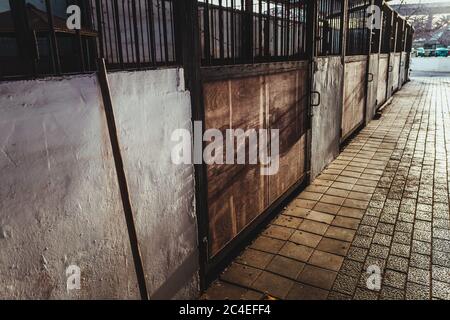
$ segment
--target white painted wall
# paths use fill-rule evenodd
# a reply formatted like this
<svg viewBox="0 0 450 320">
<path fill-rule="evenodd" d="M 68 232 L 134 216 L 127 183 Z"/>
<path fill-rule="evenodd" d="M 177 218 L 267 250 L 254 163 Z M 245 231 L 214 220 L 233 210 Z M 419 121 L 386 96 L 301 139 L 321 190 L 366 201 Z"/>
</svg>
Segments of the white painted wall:
<svg viewBox="0 0 450 320">
<path fill-rule="evenodd" d="M 103 109 L 101 105 L 97 82 L 94 75 L 61 79 L 0 83 L 0 291 L 0 299 L 86 299 L 115 298 L 130 299 L 138 298 L 137 284 L 125 221 L 120 198 Z M 66 292 L 66 268 L 74 263 L 81 268 L 82 283 L 80 291 Z"/>
<path fill-rule="evenodd" d="M 133 262 L 99 88 L 95 76 L 79 76 L 70 78 L 0 83 L 0 298 L 76 299 L 115 298 L 130 299 L 139 298 Z M 173 144 L 170 140 L 173 130 L 181 128 L 191 129 L 191 110 L 189 93 L 185 89 L 182 69 L 161 70 L 129 73 L 123 72 L 109 75 L 119 137 L 149 293 L 154 298 L 196 298 L 199 292 L 198 275 L 197 230 L 195 212 L 194 172 L 192 166 L 174 166 L 170 157 Z M 82 269 L 82 290 L 67 293 L 65 269 L 72 264 L 77 264 Z"/>
<path fill-rule="evenodd" d="M 197 230 L 195 213 L 194 170 L 192 165 L 173 165 L 171 159 L 171 151 L 174 144 L 171 140 L 172 132 L 177 129 L 191 129 L 191 108 L 189 92 L 184 89 L 183 69 L 164 69 L 152 71 L 114 73 L 109 75 L 109 79 L 122 154 L 129 187 L 131 200 L 144 267 L 149 295 L 155 298 L 189 298 L 196 297 L 198 293 L 198 277 Z"/>
</svg>

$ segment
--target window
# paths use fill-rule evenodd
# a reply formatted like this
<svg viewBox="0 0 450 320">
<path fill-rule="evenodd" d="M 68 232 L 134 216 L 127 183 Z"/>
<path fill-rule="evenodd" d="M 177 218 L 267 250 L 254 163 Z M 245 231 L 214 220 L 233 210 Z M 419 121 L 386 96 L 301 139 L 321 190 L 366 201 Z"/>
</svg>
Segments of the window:
<svg viewBox="0 0 450 320">
<path fill-rule="evenodd" d="M 203 65 L 213 65 L 247 63 L 301 59 L 305 57 L 306 49 L 306 0 L 301 0 L 199 0 L 199 11 L 200 31 Z"/>
<path fill-rule="evenodd" d="M 390 40 L 391 24 L 391 20 L 392 12 L 387 6 L 383 6 L 382 9 L 382 25 L 381 44 L 381 48 L 380 52 L 383 53 L 389 53 Z"/>
<path fill-rule="evenodd" d="M 397 25 L 396 44 L 396 52 L 400 52 L 404 51 L 405 35 L 405 21 L 399 17 L 397 19 Z"/>
<path fill-rule="evenodd" d="M 317 49 L 318 55 L 322 56 L 331 55 L 341 55 L 341 34 L 342 26 L 343 4 L 343 0 L 319 0 L 317 7 L 318 16 L 317 27 L 317 32 L 318 38 Z"/>
<path fill-rule="evenodd" d="M 0 43 L 2 47 L 0 55 L 0 77 L 28 77 L 88 72 L 96 70 L 96 57 L 104 57 L 109 69 L 135 69 L 174 64 L 176 59 L 174 40 L 173 0 L 13 0 L 0 0 Z M 81 30 L 71 30 L 67 28 L 67 7 L 75 4 L 81 8 Z"/>
<path fill-rule="evenodd" d="M 99 34 L 98 44 L 100 53 L 105 59 L 109 67 L 113 69 L 129 69 L 174 64 L 176 59 L 174 39 L 173 6 L 173 0 L 90 0 L 92 9 L 96 13 L 92 15 L 92 23 Z"/>
<path fill-rule="evenodd" d="M 369 30 L 366 26 L 367 9 L 370 3 L 370 0 L 349 0 L 348 7 L 348 15 L 347 38 L 347 48 L 346 55 L 363 55 L 368 53 L 369 45 Z"/>
</svg>

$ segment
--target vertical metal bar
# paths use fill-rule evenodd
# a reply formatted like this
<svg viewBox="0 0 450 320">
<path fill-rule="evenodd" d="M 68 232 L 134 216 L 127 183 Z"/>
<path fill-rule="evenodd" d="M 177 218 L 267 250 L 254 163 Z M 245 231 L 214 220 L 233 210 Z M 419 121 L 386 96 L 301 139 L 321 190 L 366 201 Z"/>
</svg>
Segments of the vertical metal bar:
<svg viewBox="0 0 450 320">
<path fill-rule="evenodd" d="M 112 12 L 110 14 L 110 9 L 113 11 L 114 10 L 113 6 L 113 2 L 106 2 L 106 7 L 105 5 L 106 11 L 106 20 L 103 20 L 108 22 L 108 26 L 107 31 L 108 29 L 109 45 L 109 51 L 108 48 L 108 43 L 105 37 L 105 48 L 106 56 L 111 55 L 111 59 L 110 63 L 115 62 L 114 60 L 113 49 L 113 39 L 111 21 L 111 16 L 114 21 L 114 13 Z M 119 55 L 118 50 L 119 43 L 116 40 L 115 52 L 117 56 Z M 114 34 L 114 38 L 116 39 L 116 31 Z M 109 7 L 108 3 L 109 4 L 111 4 L 111 7 Z M 103 17 L 104 19 L 104 15 L 103 13 Z M 107 58 L 106 61 L 108 61 Z"/>
<path fill-rule="evenodd" d="M 223 12 L 223 6 L 222 1 L 224 0 L 219 0 L 219 8 L 218 12 L 219 16 L 219 56 L 222 61 L 224 58 L 224 31 Z"/>
<path fill-rule="evenodd" d="M 76 36 L 79 53 L 80 57 L 79 56 L 80 62 L 79 60 L 80 66 L 80 71 L 85 73 L 86 69 L 84 56 L 83 41 L 83 40 L 81 36 L 81 32 L 80 30 L 76 30 Z"/>
<path fill-rule="evenodd" d="M 132 44 L 133 37 L 132 20 L 132 12 L 130 6 L 130 1 L 132 0 L 122 0 L 123 6 L 124 27 L 125 41 L 127 57 L 127 63 L 130 64 L 134 65 L 134 48 Z M 128 15 L 125 14 L 127 11 Z"/>
<path fill-rule="evenodd" d="M 154 24 L 155 19 L 154 14 L 154 9 L 153 0 L 148 0 L 149 12 L 149 17 L 148 21 L 150 29 L 150 34 L 149 32 L 150 37 L 151 53 L 152 65 L 155 66 L 156 64 L 156 38 Z"/>
<path fill-rule="evenodd" d="M 141 60 L 140 57 L 140 49 L 139 32 L 137 23 L 138 21 L 136 2 L 136 0 L 132 0 L 131 5 L 132 5 L 133 23 L 134 35 L 135 47 L 136 61 L 135 61 L 138 68 L 140 67 Z"/>
<path fill-rule="evenodd" d="M 140 41 L 141 45 L 142 59 L 141 61 L 144 65 L 146 62 L 145 55 L 146 45 L 145 47 L 144 30 L 145 30 L 144 25 L 144 21 L 148 23 L 148 21 L 146 18 L 145 20 L 143 19 L 147 17 L 145 16 L 143 16 L 142 4 L 141 0 L 137 0 L 137 5 L 139 8 L 139 24 L 138 24 L 140 27 Z M 144 11 L 145 9 L 145 2 L 144 4 Z"/>
<path fill-rule="evenodd" d="M 231 0 L 231 44 L 232 58 L 233 64 L 235 63 L 236 59 L 236 38 L 235 25 L 236 21 L 235 16 L 236 18 L 235 5 L 235 0 Z"/>
<path fill-rule="evenodd" d="M 306 41 L 307 45 L 306 56 L 309 61 L 308 76 L 309 80 L 307 86 L 308 99 L 307 106 L 306 121 L 302 121 L 306 126 L 305 130 L 306 134 L 306 147 L 305 166 L 307 174 L 306 181 L 310 180 L 311 165 L 312 157 L 312 108 L 311 93 L 314 87 L 315 77 L 314 79 L 315 67 L 315 60 L 317 51 L 315 37 L 316 39 L 316 25 L 318 16 L 317 11 L 317 1 L 308 1 L 306 4 L 307 13 L 306 20 Z"/>
<path fill-rule="evenodd" d="M 270 0 L 267 0 L 267 9 L 265 23 L 264 32 L 264 36 L 265 40 L 264 41 L 264 54 L 267 59 L 270 55 Z"/>
<path fill-rule="evenodd" d="M 95 0 L 96 5 L 96 9 L 97 25 L 98 39 L 100 54 L 99 58 L 105 58 L 104 49 L 104 45 L 103 40 L 104 42 L 103 28 L 102 9 L 100 0 Z"/>
<path fill-rule="evenodd" d="M 26 72 L 29 72 L 30 76 L 32 75 L 37 76 L 37 64 L 38 52 L 35 45 L 34 40 L 33 34 L 29 24 L 29 20 L 27 16 L 25 0 L 9 0 L 9 3 L 14 24 L 14 29 L 16 36 L 16 40 L 19 50 L 20 54 L 20 58 L 22 58 L 26 67 Z"/>
<path fill-rule="evenodd" d="M 205 113 L 203 101 L 203 94 L 200 69 L 201 65 L 201 47 L 199 39 L 198 6 L 197 0 L 188 0 L 178 1 L 174 2 L 175 8 L 174 13 L 177 39 L 181 39 L 182 55 L 182 64 L 184 69 L 186 88 L 191 92 L 192 116 L 192 121 L 200 121 L 203 125 L 203 129 L 205 122 Z M 208 190 L 207 169 L 205 164 L 196 164 L 194 172 L 195 176 L 196 210 L 197 214 L 198 236 L 200 259 L 200 284 L 201 290 L 205 290 L 208 284 L 208 265 L 209 261 L 208 250 L 209 228 L 208 201 L 207 190 Z"/>
<path fill-rule="evenodd" d="M 53 68 L 54 72 L 58 74 L 61 74 L 61 68 L 60 61 L 59 52 L 56 34 L 55 29 L 53 13 L 51 0 L 45 0 L 48 22 L 51 47 L 50 53 L 52 58 Z"/>
<path fill-rule="evenodd" d="M 274 22 L 274 55 L 275 57 L 278 56 L 278 4 L 279 3 L 275 2 L 274 15 L 275 15 Z"/>
<path fill-rule="evenodd" d="M 164 62 L 166 62 L 166 64 L 169 60 L 168 47 L 167 29 L 166 4 L 166 0 L 162 0 L 162 11 L 163 27 L 164 49 L 165 57 Z"/>
<path fill-rule="evenodd" d="M 227 58 L 228 60 L 231 56 L 230 47 L 231 40 L 230 31 L 230 14 L 232 14 L 232 10 L 230 10 L 229 1 L 230 0 L 226 0 L 226 10 L 225 8 L 226 16 L 226 39 L 226 46 Z"/>
<path fill-rule="evenodd" d="M 210 11 L 209 0 L 206 0 L 204 6 L 204 36 L 203 34 L 204 40 L 204 52 L 206 63 L 207 65 L 211 65 L 211 45 L 210 41 L 211 37 L 210 31 Z"/>
<path fill-rule="evenodd" d="M 258 20 L 257 19 L 258 23 L 258 53 L 259 57 L 263 57 L 263 51 L 264 53 L 263 46 L 263 12 L 262 14 L 263 9 L 262 0 L 258 0 L 258 16 L 257 14 Z"/>
<path fill-rule="evenodd" d="M 120 22 L 119 7 L 118 0 L 114 0 L 113 5 L 114 3 L 114 10 L 115 30 L 116 28 L 115 33 L 117 41 L 117 46 L 119 57 L 119 63 L 122 70 L 124 67 L 123 49 L 121 31 Z"/>
</svg>

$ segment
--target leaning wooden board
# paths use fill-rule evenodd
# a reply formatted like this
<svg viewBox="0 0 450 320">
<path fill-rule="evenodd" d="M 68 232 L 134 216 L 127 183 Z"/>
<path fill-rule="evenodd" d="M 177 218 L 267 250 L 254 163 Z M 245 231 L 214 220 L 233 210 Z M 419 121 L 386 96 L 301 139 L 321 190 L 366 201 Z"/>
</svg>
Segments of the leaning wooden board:
<svg viewBox="0 0 450 320">
<path fill-rule="evenodd" d="M 367 56 L 356 56 L 354 57 L 347 57 L 351 59 L 345 62 L 345 80 L 344 100 L 342 118 L 342 133 L 341 138 L 345 138 L 361 124 L 364 120 L 365 97 L 366 83 Z"/>
</svg>

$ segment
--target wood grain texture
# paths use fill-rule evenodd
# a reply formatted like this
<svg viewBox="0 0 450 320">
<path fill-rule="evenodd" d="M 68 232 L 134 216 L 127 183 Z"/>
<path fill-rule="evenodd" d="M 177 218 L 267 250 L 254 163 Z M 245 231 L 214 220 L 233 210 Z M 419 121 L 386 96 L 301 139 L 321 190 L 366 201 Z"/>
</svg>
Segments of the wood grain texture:
<svg viewBox="0 0 450 320">
<path fill-rule="evenodd" d="M 272 128 L 280 130 L 280 169 L 277 175 L 270 176 L 262 176 L 260 164 L 209 165 L 207 170 L 208 184 L 209 239 L 210 257 L 214 256 L 285 192 L 303 177 L 305 170 L 306 126 L 307 94 L 307 67 L 299 70 L 291 71 L 273 75 L 248 77 L 237 79 L 214 81 L 204 83 L 204 94 L 206 121 L 206 129 L 220 129 L 224 136 L 227 129 L 259 130 L 271 125 Z M 248 164 L 249 143 L 247 138 L 245 145 L 235 145 L 235 151 L 240 147 L 245 147 Z"/>
</svg>

